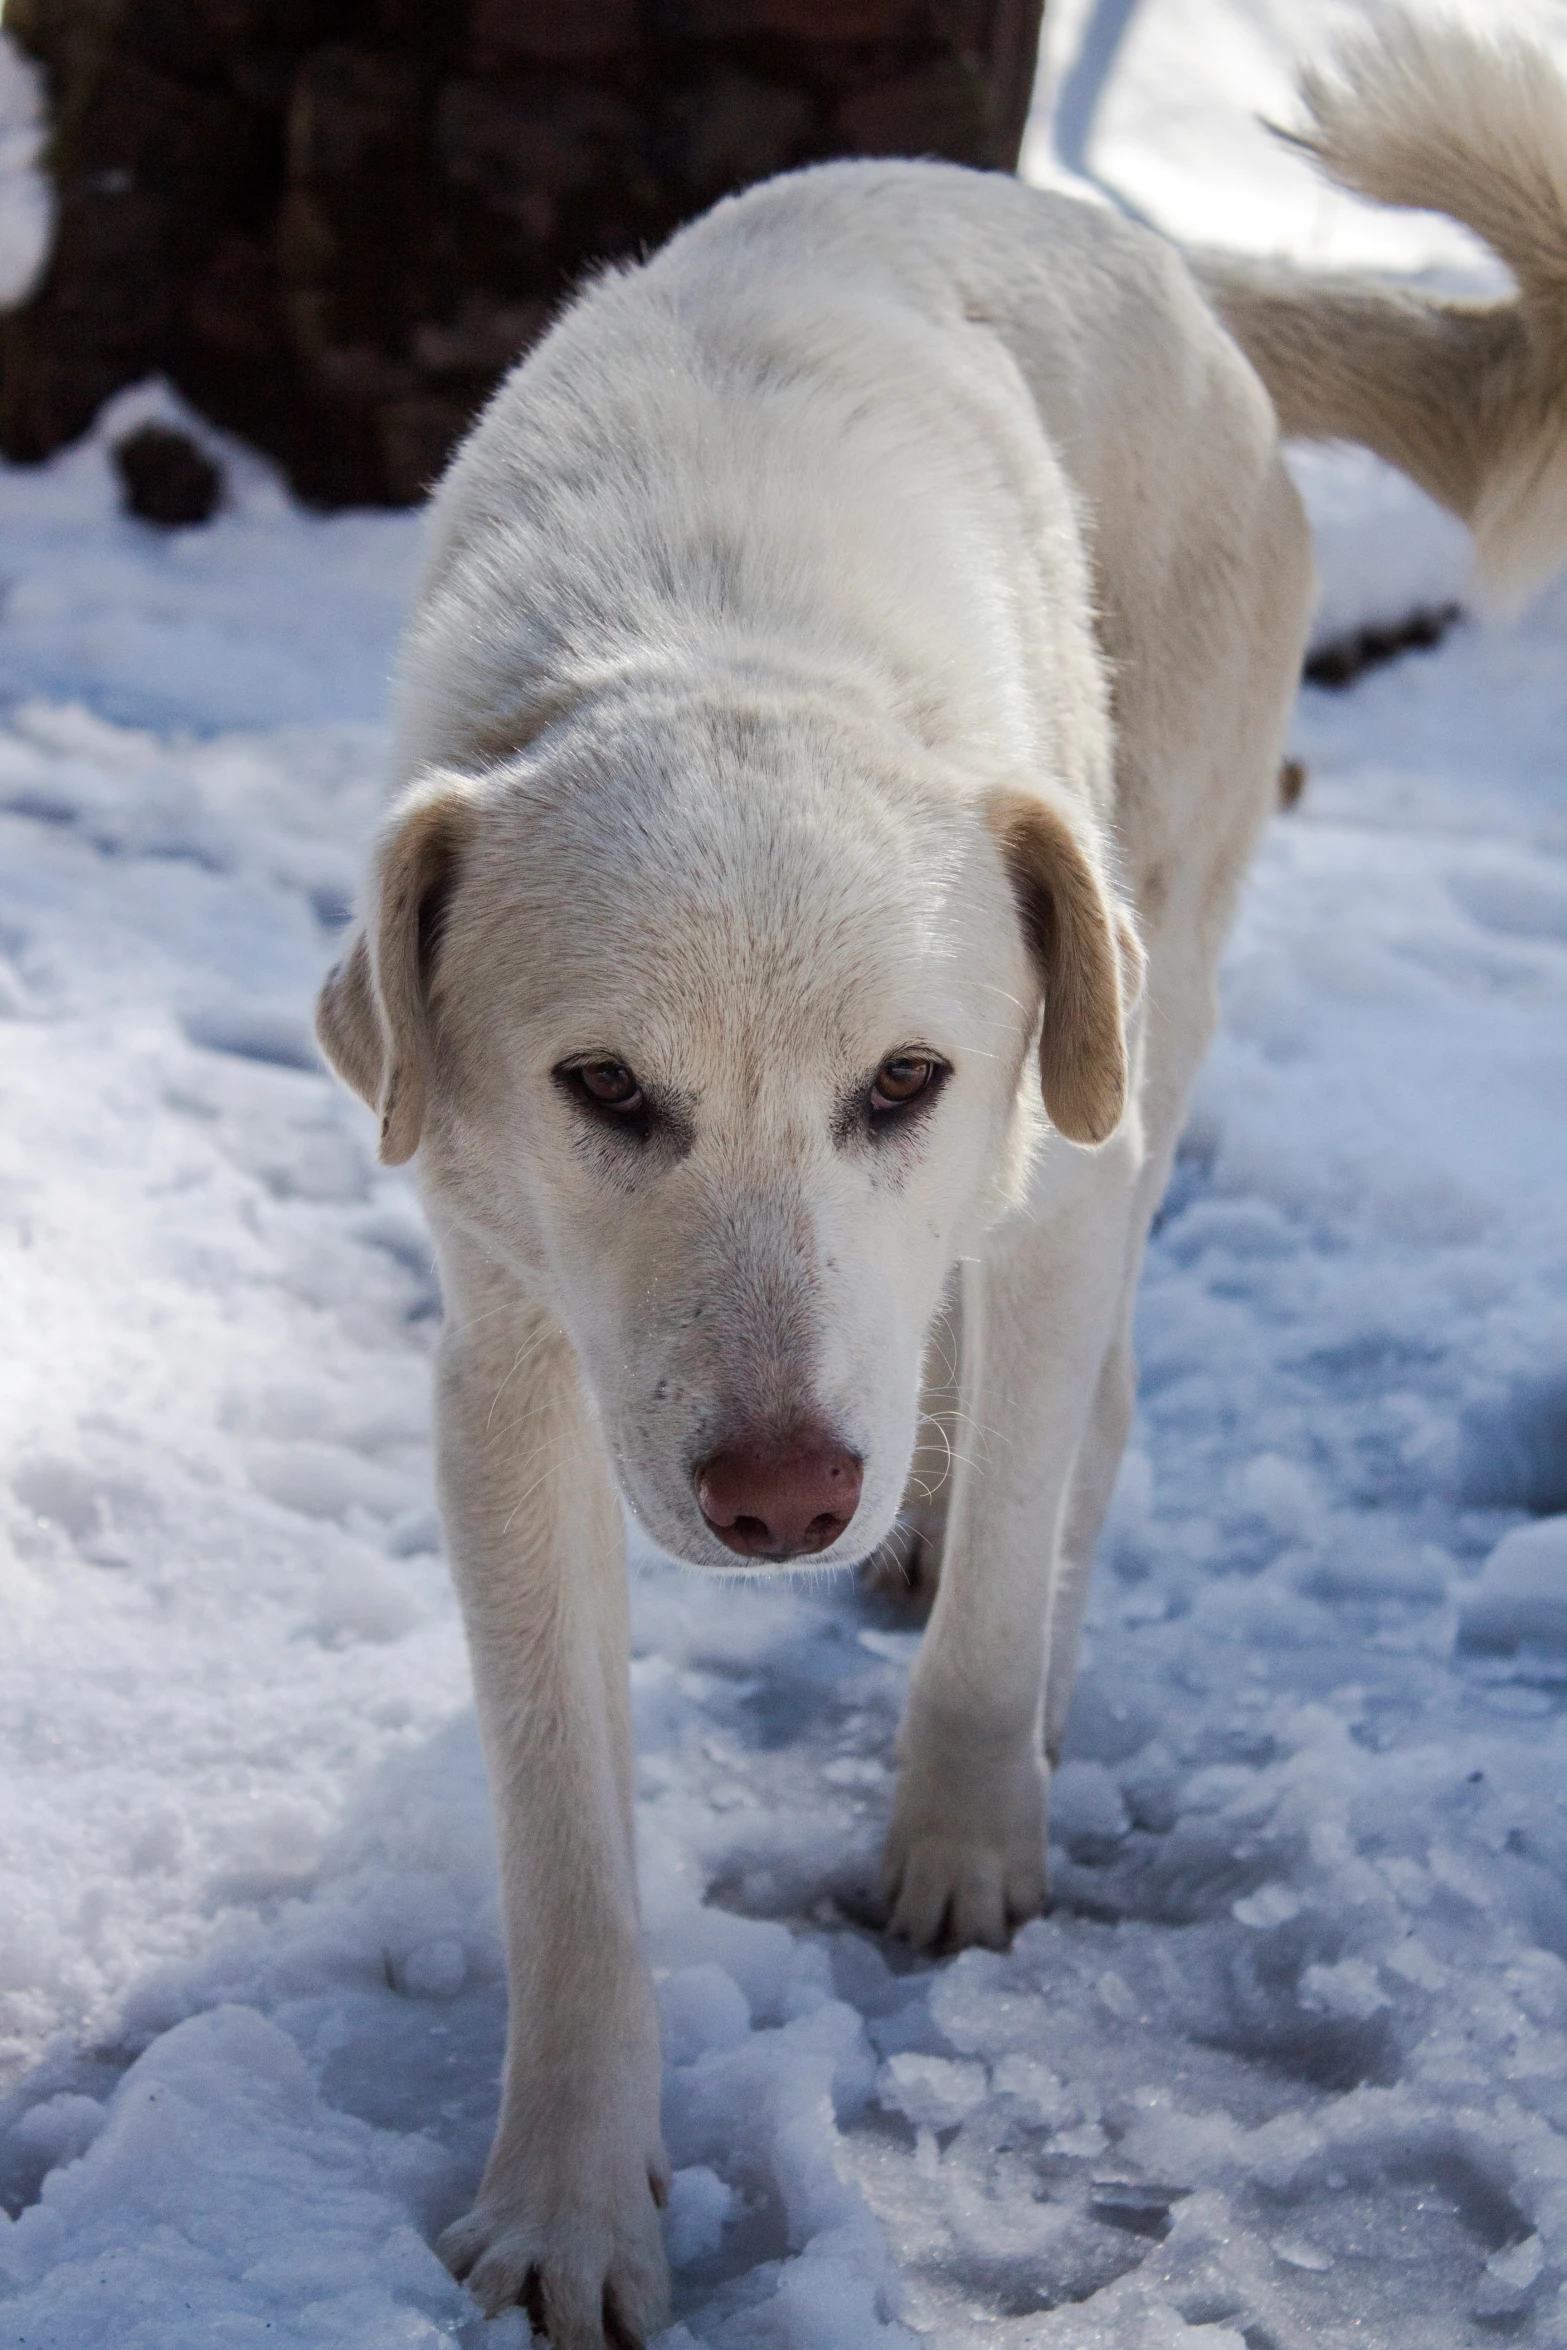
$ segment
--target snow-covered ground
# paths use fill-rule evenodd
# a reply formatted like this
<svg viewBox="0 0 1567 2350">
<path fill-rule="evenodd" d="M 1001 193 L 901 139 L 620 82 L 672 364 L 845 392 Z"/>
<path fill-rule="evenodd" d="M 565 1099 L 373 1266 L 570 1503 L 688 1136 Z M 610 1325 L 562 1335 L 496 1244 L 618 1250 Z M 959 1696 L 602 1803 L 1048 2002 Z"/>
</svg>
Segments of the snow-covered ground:
<svg viewBox="0 0 1567 2350">
<path fill-rule="evenodd" d="M 1088 2350 L 1567 2345 L 1567 1647 L 1567 588 L 1509 627 L 1464 624 L 1440 651 L 1301 704 L 1295 739 L 1311 782 L 1265 843 L 1227 967 L 1225 1018 L 1151 1258 L 1141 1318 L 1144 1400 L 1104 1554 L 1054 1831 L 1055 1908 L 1006 1955 L 916 1964 L 863 1922 L 912 1633 L 838 1584 L 717 1587 L 643 1558 L 634 1585 L 643 1882 L 666 2019 L 678 2315 L 668 2350 L 860 2350 L 918 2340 Z M 233 462 L 231 508 L 208 529 L 159 539 L 116 516 L 103 442 L 144 397 L 46 471 L 0 475 L 0 1746 L 0 2191 L 0 2342 L 6 2350 L 520 2350 L 521 2314 L 484 2326 L 427 2247 L 470 2192 L 492 2119 L 504 2007 L 486 1798 L 431 1500 L 424 1415 L 437 1301 L 410 1186 L 375 1166 L 369 1119 L 319 1071 L 307 1027 L 378 801 L 384 680 L 418 537 L 408 516 L 301 516 L 255 462 Z M 1241 234 L 1293 236 L 1298 190 L 1250 168 L 1249 105 L 1273 106 L 1285 48 L 1332 12 L 1259 0 L 1143 0 L 1101 98 L 1112 162 L 1138 122 L 1143 203 L 1212 172 L 1251 191 Z M 1368 462 L 1307 465 L 1336 625 L 1452 594 L 1463 563 L 1454 534 Z M 1447 230 L 1403 221 L 1397 258 L 1459 267 Z"/>
</svg>

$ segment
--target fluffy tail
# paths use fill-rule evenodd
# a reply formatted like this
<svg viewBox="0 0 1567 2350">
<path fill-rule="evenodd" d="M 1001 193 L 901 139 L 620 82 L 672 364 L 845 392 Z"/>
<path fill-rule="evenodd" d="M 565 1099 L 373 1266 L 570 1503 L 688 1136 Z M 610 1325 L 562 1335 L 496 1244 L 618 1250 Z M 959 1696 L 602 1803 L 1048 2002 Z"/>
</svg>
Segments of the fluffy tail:
<svg viewBox="0 0 1567 2350">
<path fill-rule="evenodd" d="M 1392 13 L 1338 44 L 1325 68 L 1307 71 L 1301 86 L 1310 121 L 1298 140 L 1338 184 L 1386 204 L 1440 211 L 1471 227 L 1511 270 L 1517 293 L 1499 304 L 1458 303 L 1381 285 L 1368 277 L 1205 253 L 1191 258 L 1212 302 L 1269 387 L 1285 437 L 1357 440 L 1391 462 L 1472 527 L 1481 583 L 1503 601 L 1516 601 L 1567 558 L 1567 83 L 1544 49 L 1513 29 L 1475 30 Z"/>
</svg>

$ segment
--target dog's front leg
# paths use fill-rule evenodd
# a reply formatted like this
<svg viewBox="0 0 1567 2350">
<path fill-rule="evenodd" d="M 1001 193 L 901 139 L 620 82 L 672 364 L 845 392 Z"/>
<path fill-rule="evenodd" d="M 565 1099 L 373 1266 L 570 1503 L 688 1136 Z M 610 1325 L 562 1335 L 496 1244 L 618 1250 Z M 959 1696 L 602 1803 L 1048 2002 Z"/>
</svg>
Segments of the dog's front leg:
<svg viewBox="0 0 1567 2350">
<path fill-rule="evenodd" d="M 641 1947 L 634 1872 L 626 1596 L 622 1515 L 573 1352 L 562 1332 L 492 1267 L 477 1267 L 452 1246 L 442 1254 L 452 1320 L 440 1357 L 438 1420 L 442 1510 L 470 1645 L 479 1718 L 497 1819 L 509 1989 L 509 2021 L 500 2120 L 474 2210 L 442 2237 L 441 2253 L 489 2313 L 520 2300 L 558 2350 L 620 2350 L 658 2328 L 667 2306 L 667 2276 L 658 2217 L 669 2174 L 659 2126 L 660 2056 L 656 2010 Z"/>
<path fill-rule="evenodd" d="M 914 1670 L 899 1746 L 901 1770 L 881 1880 L 893 1929 L 922 1947 L 978 1942 L 1003 1947 L 1014 1924 L 1043 1905 L 1047 1770 L 1042 1741 L 1050 1604 L 1072 1476 L 1103 1364 L 1119 1318 L 1133 1162 L 1130 1146 L 1117 1143 L 1076 1168 L 1069 1195 L 1039 1222 L 1018 1220 L 991 1236 L 984 1258 L 964 1265 L 962 1397 L 954 1484 L 936 1604 Z"/>
</svg>

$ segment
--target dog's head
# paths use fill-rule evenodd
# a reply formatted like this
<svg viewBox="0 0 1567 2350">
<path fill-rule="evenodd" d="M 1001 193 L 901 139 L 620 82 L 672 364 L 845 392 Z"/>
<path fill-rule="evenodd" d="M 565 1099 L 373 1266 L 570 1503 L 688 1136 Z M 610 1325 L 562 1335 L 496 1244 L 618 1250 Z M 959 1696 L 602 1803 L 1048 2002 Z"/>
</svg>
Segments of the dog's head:
<svg viewBox="0 0 1567 2350">
<path fill-rule="evenodd" d="M 379 1112 L 387 1161 L 414 1153 L 436 1217 L 469 1232 L 560 1320 L 579 1354 L 625 1498 L 659 1545 L 698 1566 L 863 1557 L 891 1530 L 915 1449 L 923 1352 L 950 1268 L 1020 1189 L 1046 1121 L 1078 1145 L 1105 1141 L 1126 1103 L 1125 1008 L 1138 951 L 1089 838 L 1050 800 L 1010 789 L 971 794 L 807 713 L 714 705 L 590 710 L 489 775 L 431 774 L 405 796 L 380 847 L 368 924 L 322 993 L 319 1034 L 339 1074 Z"/>
</svg>

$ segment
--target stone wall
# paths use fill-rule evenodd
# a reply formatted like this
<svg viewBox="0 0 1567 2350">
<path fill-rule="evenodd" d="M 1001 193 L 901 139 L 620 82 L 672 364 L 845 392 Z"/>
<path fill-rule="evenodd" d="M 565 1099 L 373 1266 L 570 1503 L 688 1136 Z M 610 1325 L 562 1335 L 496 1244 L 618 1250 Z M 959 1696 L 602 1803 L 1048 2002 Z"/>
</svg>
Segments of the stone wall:
<svg viewBox="0 0 1567 2350">
<path fill-rule="evenodd" d="M 503 368 L 536 336 L 565 292 L 595 261 L 642 252 L 729 189 L 799 163 L 841 154 L 927 154 L 1007 170 L 1015 164 L 1032 81 L 1042 0 L 7 0 L 5 27 L 44 67 L 50 87 L 58 236 L 36 296 L 0 322 L 0 450 L 15 461 L 41 458 L 81 432 L 115 388 L 162 371 L 206 414 L 277 455 L 304 496 L 321 504 L 415 500 Z"/>
</svg>

